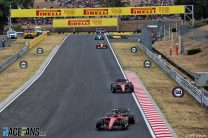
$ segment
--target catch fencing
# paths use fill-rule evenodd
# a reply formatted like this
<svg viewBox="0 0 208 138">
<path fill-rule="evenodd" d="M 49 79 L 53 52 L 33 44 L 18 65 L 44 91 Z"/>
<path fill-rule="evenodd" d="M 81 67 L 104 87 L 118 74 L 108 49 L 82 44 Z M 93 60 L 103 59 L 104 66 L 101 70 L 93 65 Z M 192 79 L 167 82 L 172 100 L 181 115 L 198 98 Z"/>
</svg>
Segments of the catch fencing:
<svg viewBox="0 0 208 138">
<path fill-rule="evenodd" d="M 165 58 L 156 52 L 155 52 L 153 47 L 152 46 L 152 37 L 153 37 L 150 31 L 151 31 L 149 28 L 145 27 L 144 26 L 141 30 L 141 43 L 142 45 L 138 47 L 144 52 L 157 63 L 160 68 L 161 68 L 172 78 L 180 85 L 191 95 L 201 104 L 203 104 L 202 102 L 203 92 L 196 87 L 188 80 L 184 79 L 184 77 L 179 74 L 173 69 L 170 67 L 169 62 L 167 62 Z M 156 30 L 155 28 L 156 33 L 162 34 L 160 33 L 167 30 L 165 29 L 170 28 L 169 26 L 173 24 L 171 23 L 164 23 L 161 22 L 157 23 L 151 23 L 157 26 L 159 27 Z M 180 31 L 180 35 L 181 35 L 185 34 L 188 30 L 187 26 L 185 25 L 180 25 L 182 26 L 178 26 L 178 28 Z"/>
<path fill-rule="evenodd" d="M 202 93 L 198 88 L 193 85 L 188 81 L 184 79 L 184 78 L 171 68 L 168 64 L 164 62 L 164 59 L 163 59 L 158 55 L 155 54 L 145 46 L 143 45 L 139 46 L 139 48 L 144 52 L 158 64 L 160 68 L 161 68 L 179 84 L 187 91 L 201 104 L 202 102 Z"/>
</svg>

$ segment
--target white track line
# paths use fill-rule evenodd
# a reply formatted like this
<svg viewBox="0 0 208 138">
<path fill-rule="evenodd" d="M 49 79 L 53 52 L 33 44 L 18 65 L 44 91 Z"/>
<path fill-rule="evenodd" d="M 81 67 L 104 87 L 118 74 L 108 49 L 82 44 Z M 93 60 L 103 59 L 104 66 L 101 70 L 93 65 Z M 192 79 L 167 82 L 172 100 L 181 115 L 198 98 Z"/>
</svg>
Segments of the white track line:
<svg viewBox="0 0 208 138">
<path fill-rule="evenodd" d="M 155 138 L 156 138 L 156 137 L 147 119 L 138 101 L 135 95 L 135 93 L 132 93 L 132 95 L 141 113 L 149 130 L 152 137 Z M 109 41 L 105 33 L 105 37 L 113 54 L 120 69 L 125 79 L 127 79 L 126 74 L 125 74 L 123 69 L 119 61 L 118 60 L 118 59 Z"/>
<path fill-rule="evenodd" d="M 48 66 L 55 55 L 66 39 L 67 37 L 68 39 L 68 34 L 64 39 L 59 45 L 59 46 L 53 54 L 47 63 L 41 71 L 38 76 L 36 76 L 34 80 L 28 85 L 17 95 L 3 107 L 0 111 L 1 112 L 5 109 L 14 101 L 23 93 L 36 81 L 39 79 L 39 78 L 43 73 Z"/>
</svg>

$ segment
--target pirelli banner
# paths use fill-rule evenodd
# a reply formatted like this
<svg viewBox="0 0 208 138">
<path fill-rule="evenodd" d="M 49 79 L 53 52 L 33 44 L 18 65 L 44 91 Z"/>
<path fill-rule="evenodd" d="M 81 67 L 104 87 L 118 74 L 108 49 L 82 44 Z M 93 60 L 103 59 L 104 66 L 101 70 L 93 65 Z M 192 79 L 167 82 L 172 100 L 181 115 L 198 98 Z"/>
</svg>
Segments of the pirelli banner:
<svg viewBox="0 0 208 138">
<path fill-rule="evenodd" d="M 76 8 L 56 9 L 11 9 L 11 17 L 13 18 L 17 18 L 36 17 L 63 17 L 88 16 L 116 16 L 135 15 L 145 15 L 164 14 L 184 14 L 185 12 L 185 6 L 183 5 L 180 5 L 176 6 L 156 6 L 136 7 L 122 7 L 102 8 Z"/>
<path fill-rule="evenodd" d="M 54 19 L 53 22 L 53 27 L 56 28 L 61 28 L 74 27 L 72 28 L 81 27 L 103 27 L 114 26 L 118 26 L 118 19 L 116 18 L 94 18 L 90 19 L 82 18 L 83 19 L 79 18 L 81 19 Z"/>
</svg>

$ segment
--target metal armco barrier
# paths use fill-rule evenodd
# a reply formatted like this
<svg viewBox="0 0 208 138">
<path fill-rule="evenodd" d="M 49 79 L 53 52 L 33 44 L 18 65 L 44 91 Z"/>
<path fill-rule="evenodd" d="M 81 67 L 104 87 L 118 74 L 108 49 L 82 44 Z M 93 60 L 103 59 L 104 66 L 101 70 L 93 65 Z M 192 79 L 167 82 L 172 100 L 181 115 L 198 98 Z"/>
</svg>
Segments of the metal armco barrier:
<svg viewBox="0 0 208 138">
<path fill-rule="evenodd" d="M 181 72 L 190 78 L 190 79 L 194 81 L 195 77 L 192 75 L 187 71 L 172 61 L 160 52 L 157 50 L 153 48 L 152 49 L 153 51 L 158 54 L 161 55 L 162 58 L 164 59 L 170 64 L 176 68 Z"/>
<path fill-rule="evenodd" d="M 1 72 L 5 69 L 15 61 L 23 55 L 30 49 L 28 48 L 30 47 L 26 46 L 24 47 L 18 52 L 14 55 L 5 60 L 4 62 L 0 64 L 0 72 Z"/>
<path fill-rule="evenodd" d="M 191 83 L 186 80 L 170 67 L 162 60 L 164 60 L 163 58 L 159 58 L 158 55 L 155 54 L 146 47 L 147 46 L 142 45 L 138 47 L 144 52 L 157 63 L 160 67 L 161 68 L 169 75 L 179 84 L 187 91 L 201 104 L 202 102 L 202 91 L 201 91 L 196 87 L 191 84 Z"/>
<path fill-rule="evenodd" d="M 27 46 L 24 47 L 18 52 L 14 55 L 5 60 L 4 62 L 0 64 L 0 72 L 1 72 L 14 62 L 23 55 L 31 48 L 41 41 L 42 40 L 47 37 L 47 32 L 44 33 L 40 35 L 34 39 L 30 41 L 29 42 L 29 46 L 25 45 Z"/>
</svg>

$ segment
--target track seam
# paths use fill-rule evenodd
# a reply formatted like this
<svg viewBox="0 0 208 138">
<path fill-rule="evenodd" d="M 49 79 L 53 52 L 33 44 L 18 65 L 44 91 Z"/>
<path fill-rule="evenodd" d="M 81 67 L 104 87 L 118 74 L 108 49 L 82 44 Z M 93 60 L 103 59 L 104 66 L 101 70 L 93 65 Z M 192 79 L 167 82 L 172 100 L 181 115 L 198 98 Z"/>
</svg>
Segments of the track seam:
<svg viewBox="0 0 208 138">
<path fill-rule="evenodd" d="M 44 72 L 52 60 L 53 58 L 56 54 L 62 45 L 68 37 L 68 34 L 61 43 L 57 45 L 49 55 L 48 57 L 40 67 L 34 76 L 19 88 L 7 98 L 2 102 L 0 104 L 0 113 L 5 109 L 14 101 L 26 91 L 33 83 L 37 81 Z M 53 55 L 50 55 L 51 54 Z"/>
<path fill-rule="evenodd" d="M 150 126 L 149 122 L 146 117 L 141 107 L 141 106 L 138 101 L 135 95 L 135 93 L 132 93 L 132 95 L 140 111 L 147 126 L 149 130 L 152 137 L 155 138 L 156 138 L 156 137 L 153 131 L 151 126 Z M 113 54 L 115 59 L 116 59 L 116 61 L 125 79 L 127 79 L 126 74 L 125 74 L 121 65 L 112 47 L 105 33 L 105 37 Z"/>
</svg>

